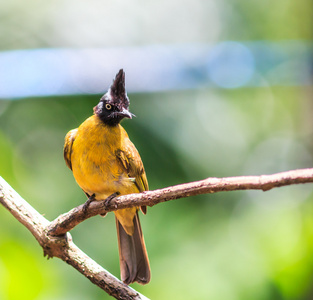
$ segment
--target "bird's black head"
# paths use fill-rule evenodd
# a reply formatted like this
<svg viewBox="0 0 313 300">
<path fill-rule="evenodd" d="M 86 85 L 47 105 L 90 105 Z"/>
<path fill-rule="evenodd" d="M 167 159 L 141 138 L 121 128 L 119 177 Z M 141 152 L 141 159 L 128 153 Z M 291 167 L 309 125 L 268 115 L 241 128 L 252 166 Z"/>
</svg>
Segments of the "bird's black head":
<svg viewBox="0 0 313 300">
<path fill-rule="evenodd" d="M 120 123 L 123 118 L 132 118 L 133 114 L 129 112 L 129 100 L 125 88 L 125 74 L 122 68 L 117 74 L 112 84 L 107 93 L 102 96 L 98 105 L 94 107 L 94 113 L 106 124 L 111 126 L 115 126 Z"/>
</svg>

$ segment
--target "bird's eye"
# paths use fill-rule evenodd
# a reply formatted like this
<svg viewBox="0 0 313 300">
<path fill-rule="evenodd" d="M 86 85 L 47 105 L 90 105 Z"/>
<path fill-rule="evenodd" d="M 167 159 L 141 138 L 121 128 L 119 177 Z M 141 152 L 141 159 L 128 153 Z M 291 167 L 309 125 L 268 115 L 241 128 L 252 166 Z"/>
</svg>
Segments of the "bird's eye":
<svg viewBox="0 0 313 300">
<path fill-rule="evenodd" d="M 111 110 L 112 109 L 112 105 L 111 105 L 107 103 L 106 105 L 105 103 L 105 107 L 107 110 Z"/>
</svg>

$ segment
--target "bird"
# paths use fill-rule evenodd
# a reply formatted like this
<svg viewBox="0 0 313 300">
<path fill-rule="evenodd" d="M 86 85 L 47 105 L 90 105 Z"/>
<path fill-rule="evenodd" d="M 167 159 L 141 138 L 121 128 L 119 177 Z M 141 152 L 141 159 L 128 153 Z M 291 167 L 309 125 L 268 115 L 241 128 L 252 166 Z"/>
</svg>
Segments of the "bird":
<svg viewBox="0 0 313 300">
<path fill-rule="evenodd" d="M 149 189 L 146 174 L 142 160 L 136 148 L 129 138 L 127 133 L 120 123 L 124 118 L 132 119 L 134 115 L 129 110 L 129 100 L 125 87 L 125 72 L 120 69 L 108 90 L 100 99 L 99 103 L 93 108 L 93 115 L 85 120 L 78 128 L 69 131 L 65 137 L 64 148 L 64 158 L 66 164 L 72 172 L 77 183 L 84 192 L 88 199 L 86 204 L 92 201 L 109 199 L 117 195 L 124 195 L 142 192 Z M 128 285 L 134 282 L 146 285 L 150 280 L 151 275 L 149 261 L 138 213 L 139 208 L 146 215 L 146 206 L 121 209 L 114 211 L 116 223 L 119 254 L 121 280 Z"/>
</svg>

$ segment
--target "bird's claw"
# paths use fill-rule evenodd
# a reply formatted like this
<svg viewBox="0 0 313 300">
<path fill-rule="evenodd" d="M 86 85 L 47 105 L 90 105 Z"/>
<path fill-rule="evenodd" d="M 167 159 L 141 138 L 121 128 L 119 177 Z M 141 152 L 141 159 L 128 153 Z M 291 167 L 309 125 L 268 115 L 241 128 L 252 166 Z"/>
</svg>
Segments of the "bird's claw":
<svg viewBox="0 0 313 300">
<path fill-rule="evenodd" d="M 118 192 L 116 192 L 112 194 L 105 199 L 104 203 L 104 207 L 107 208 L 111 201 L 113 199 L 121 193 Z M 102 214 L 100 214 L 102 217 L 106 216 L 107 212 L 106 212 Z"/>
<path fill-rule="evenodd" d="M 112 194 L 105 199 L 104 203 L 105 207 L 108 207 L 112 199 L 113 199 L 119 195 L 120 193 L 118 192 L 116 192 Z"/>
<path fill-rule="evenodd" d="M 88 208 L 91 203 L 92 202 L 96 200 L 95 198 L 95 194 L 92 194 L 84 204 L 83 207 L 83 211 L 85 215 L 86 213 Z"/>
</svg>

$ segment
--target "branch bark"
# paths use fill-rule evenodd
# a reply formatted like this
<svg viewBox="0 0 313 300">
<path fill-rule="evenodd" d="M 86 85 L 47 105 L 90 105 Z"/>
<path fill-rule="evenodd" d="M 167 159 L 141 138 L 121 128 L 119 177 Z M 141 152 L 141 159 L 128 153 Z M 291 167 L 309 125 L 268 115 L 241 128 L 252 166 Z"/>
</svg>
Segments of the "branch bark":
<svg viewBox="0 0 313 300">
<path fill-rule="evenodd" d="M 2 177 L 0 177 L 0 203 L 11 212 L 12 215 L 21 223 L 28 228 L 44 250 L 44 255 L 49 257 L 58 257 L 67 263 L 72 266 L 91 281 L 109 294 L 117 299 L 134 300 L 147 299 L 147 298 L 122 282 L 99 265 L 76 246 L 73 242 L 70 234 L 68 233 L 56 237 L 48 234 L 48 227 L 50 222 L 46 219 L 24 200 L 20 195 L 16 193 Z"/>
<path fill-rule="evenodd" d="M 209 178 L 199 181 L 187 183 L 156 190 L 135 194 L 126 195 L 114 198 L 108 204 L 105 200 L 92 202 L 85 211 L 81 205 L 62 215 L 51 222 L 48 221 L 23 199 L 0 177 L 0 203 L 9 210 L 16 219 L 29 229 L 44 250 L 44 254 L 50 257 L 57 257 L 71 265 L 91 281 L 109 294 L 117 299 L 148 299 L 120 281 L 90 258 L 77 247 L 73 242 L 71 236 L 68 232 L 82 221 L 98 214 L 102 214 L 119 209 L 135 206 L 153 206 L 159 203 L 180 198 L 202 194 L 213 193 L 224 191 L 247 190 L 260 190 L 267 191 L 273 188 L 296 184 L 301 184 L 313 182 L 313 168 L 310 169 L 301 169 L 268 175 L 254 176 L 245 176 L 221 178 Z"/>
<path fill-rule="evenodd" d="M 91 202 L 86 212 L 83 208 L 83 204 L 62 215 L 57 218 L 49 225 L 49 234 L 56 236 L 64 234 L 72 229 L 86 219 L 98 214 L 102 214 L 119 209 L 135 206 L 153 206 L 159 203 L 180 198 L 203 194 L 214 193 L 225 191 L 246 190 L 260 190 L 267 191 L 273 188 L 296 184 L 301 184 L 313 182 L 313 168 L 309 169 L 300 169 L 268 175 L 254 176 L 242 176 L 222 178 L 208 178 L 200 181 L 192 182 L 141 193 L 125 195 L 114 198 L 107 204 L 105 200 Z"/>
</svg>

